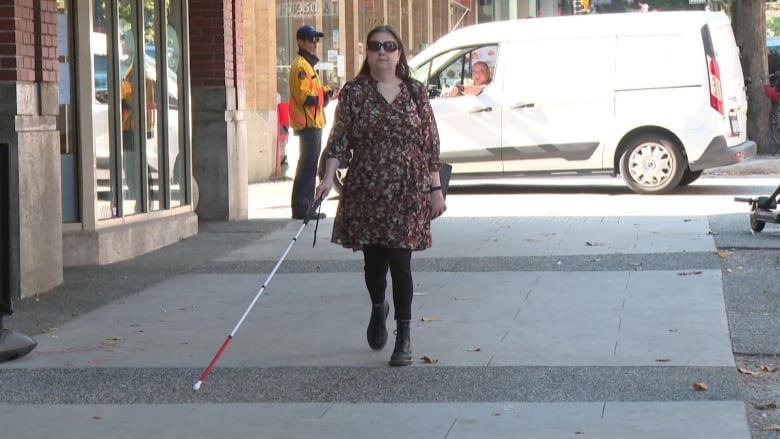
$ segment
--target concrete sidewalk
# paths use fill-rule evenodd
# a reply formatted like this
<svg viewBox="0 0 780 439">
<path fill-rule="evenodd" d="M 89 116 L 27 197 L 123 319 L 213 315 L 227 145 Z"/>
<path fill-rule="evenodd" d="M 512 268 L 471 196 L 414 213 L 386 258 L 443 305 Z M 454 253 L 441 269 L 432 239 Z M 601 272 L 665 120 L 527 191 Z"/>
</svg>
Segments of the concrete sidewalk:
<svg viewBox="0 0 780 439">
<path fill-rule="evenodd" d="M 364 340 L 369 308 L 362 281 L 360 255 L 330 244 L 331 218 L 320 222 L 316 249 L 311 247 L 312 224 L 308 225 L 199 393 L 192 386 L 265 280 L 301 223 L 287 220 L 268 225 L 265 221 L 207 225 L 187 250 L 170 249 L 145 264 L 114 268 L 113 279 L 154 274 L 166 260 L 180 265 L 134 294 L 109 302 L 36 336 L 39 346 L 28 356 L 0 366 L 0 417 L 5 438 L 151 437 L 340 437 L 541 438 L 583 435 L 602 438 L 750 438 L 744 406 L 738 386 L 724 304 L 720 266 L 706 217 L 665 217 L 443 218 L 434 222 L 435 248 L 414 255 L 415 295 L 412 337 L 415 365 L 399 369 L 387 367 L 393 337 L 383 352 L 372 352 Z M 695 382 L 708 384 L 707 392 L 692 389 Z M 219 250 L 217 236 L 233 243 Z"/>
</svg>

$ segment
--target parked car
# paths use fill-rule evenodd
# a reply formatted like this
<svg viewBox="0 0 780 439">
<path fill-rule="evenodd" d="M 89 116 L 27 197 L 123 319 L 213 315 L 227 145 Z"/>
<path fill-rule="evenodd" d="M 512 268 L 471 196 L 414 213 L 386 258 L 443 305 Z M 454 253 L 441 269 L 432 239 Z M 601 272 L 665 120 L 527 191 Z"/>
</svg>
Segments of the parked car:
<svg viewBox="0 0 780 439">
<path fill-rule="evenodd" d="M 737 48 L 728 17 L 720 12 L 688 11 L 645 14 L 606 14 L 541 18 L 474 25 L 449 33 L 410 60 L 414 77 L 427 85 L 441 140 L 441 160 L 453 164 L 453 178 L 495 176 L 620 174 L 629 189 L 642 194 L 664 194 L 696 180 L 705 169 L 735 164 L 756 155 L 756 144 L 745 136 L 747 101 Z M 441 97 L 452 69 L 465 79 L 475 61 L 486 61 L 495 76 L 478 96 Z M 348 175 L 342 170 L 335 185 L 337 190 Z M 328 106 L 328 126 L 332 125 L 333 107 Z"/>
</svg>

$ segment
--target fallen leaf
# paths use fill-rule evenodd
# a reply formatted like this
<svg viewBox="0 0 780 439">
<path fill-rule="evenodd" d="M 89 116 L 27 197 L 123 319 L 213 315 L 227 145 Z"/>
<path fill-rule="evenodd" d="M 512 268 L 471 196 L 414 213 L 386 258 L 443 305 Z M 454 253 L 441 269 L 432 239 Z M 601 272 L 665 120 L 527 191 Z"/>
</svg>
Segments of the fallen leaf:
<svg viewBox="0 0 780 439">
<path fill-rule="evenodd" d="M 777 371 L 777 367 L 772 366 L 768 365 L 761 365 L 760 368 L 762 371 L 767 372 L 773 372 Z"/>
<path fill-rule="evenodd" d="M 593 242 L 587 241 L 585 242 L 586 246 L 603 246 L 604 244 L 605 243 L 597 242 Z"/>
<path fill-rule="evenodd" d="M 776 424 L 770 424 L 763 428 L 764 431 L 780 431 L 780 425 Z"/>
<path fill-rule="evenodd" d="M 424 356 L 419 359 L 425 364 L 434 364 L 438 363 L 438 359 L 436 359 L 426 356 Z"/>
<path fill-rule="evenodd" d="M 501 416 L 501 413 L 495 412 L 494 412 L 489 415 L 491 416 Z"/>
<path fill-rule="evenodd" d="M 764 403 L 759 403 L 755 404 L 755 408 L 759 410 L 773 410 L 777 409 L 777 405 L 773 400 L 772 402 Z"/>
<path fill-rule="evenodd" d="M 659 362 L 669 362 L 671 361 L 670 358 L 658 358 L 654 361 Z"/>
<path fill-rule="evenodd" d="M 724 258 L 725 258 L 733 254 L 733 252 L 725 250 L 718 250 L 715 252 L 719 257 Z"/>
<path fill-rule="evenodd" d="M 107 337 L 102 343 L 103 345 L 110 346 L 115 346 L 119 344 L 123 339 L 122 337 Z"/>
<path fill-rule="evenodd" d="M 467 352 L 477 352 L 481 351 L 481 348 L 471 348 L 467 349 Z"/>
<path fill-rule="evenodd" d="M 194 306 L 191 306 L 187 307 L 181 307 L 177 309 L 180 310 L 185 311 L 194 309 Z"/>
<path fill-rule="evenodd" d="M 698 275 L 702 274 L 702 270 L 692 270 L 694 271 L 676 273 L 680 276 L 694 275 Z"/>
<path fill-rule="evenodd" d="M 441 320 L 441 319 L 436 317 L 422 317 L 421 321 L 426 322 L 442 321 Z"/>
<path fill-rule="evenodd" d="M 699 391 L 706 391 L 708 388 L 707 384 L 705 383 L 698 382 L 694 382 L 692 386 L 694 390 Z"/>
<path fill-rule="evenodd" d="M 743 367 L 738 367 L 738 372 L 745 375 L 756 376 L 760 375 L 760 373 L 756 371 L 751 370 Z"/>
<path fill-rule="evenodd" d="M 92 419 L 96 420 L 100 420 L 103 418 L 99 416 L 93 416 Z"/>
<path fill-rule="evenodd" d="M 456 301 L 468 301 L 472 299 L 469 297 L 456 297 L 452 299 Z"/>
</svg>

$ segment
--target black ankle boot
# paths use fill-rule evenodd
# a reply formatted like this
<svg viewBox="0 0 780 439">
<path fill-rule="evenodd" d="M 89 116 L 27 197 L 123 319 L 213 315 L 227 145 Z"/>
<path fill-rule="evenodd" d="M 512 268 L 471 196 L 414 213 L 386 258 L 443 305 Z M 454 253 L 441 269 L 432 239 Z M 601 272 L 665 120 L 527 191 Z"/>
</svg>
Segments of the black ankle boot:
<svg viewBox="0 0 780 439">
<path fill-rule="evenodd" d="M 404 366 L 411 365 L 413 361 L 411 356 L 412 352 L 410 346 L 410 321 L 406 320 L 407 321 L 397 321 L 396 341 L 394 350 L 391 356 L 390 363 L 389 361 L 390 366 Z"/>
<path fill-rule="evenodd" d="M 376 304 L 372 305 L 372 311 L 367 331 L 367 341 L 372 350 L 379 350 L 383 349 L 387 341 L 388 335 L 385 322 L 389 311 L 389 305 L 386 301 L 381 304 Z"/>
</svg>

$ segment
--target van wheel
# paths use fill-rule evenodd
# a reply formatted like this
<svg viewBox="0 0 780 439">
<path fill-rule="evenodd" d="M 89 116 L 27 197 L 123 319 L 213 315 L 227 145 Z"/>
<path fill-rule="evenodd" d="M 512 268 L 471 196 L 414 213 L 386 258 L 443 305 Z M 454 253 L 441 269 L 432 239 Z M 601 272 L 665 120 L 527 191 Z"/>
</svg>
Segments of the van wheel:
<svg viewBox="0 0 780 439">
<path fill-rule="evenodd" d="M 342 194 L 347 171 L 347 168 L 341 168 L 337 169 L 334 180 L 333 188 L 337 194 Z M 321 180 L 323 178 L 325 170 L 325 161 L 324 151 L 320 158 L 318 169 L 318 176 Z"/>
<path fill-rule="evenodd" d="M 678 186 L 683 177 L 684 171 L 687 167 L 684 163 L 682 154 L 677 144 L 665 136 L 651 135 L 646 134 L 635 137 L 624 150 L 619 163 L 619 169 L 624 181 L 631 190 L 641 194 L 662 194 L 670 192 Z"/>
<path fill-rule="evenodd" d="M 680 187 L 689 185 L 698 179 L 702 174 L 703 170 L 696 171 L 686 170 L 683 175 L 682 179 L 678 185 Z"/>
</svg>

